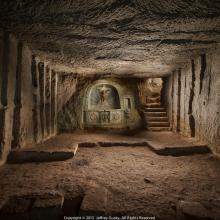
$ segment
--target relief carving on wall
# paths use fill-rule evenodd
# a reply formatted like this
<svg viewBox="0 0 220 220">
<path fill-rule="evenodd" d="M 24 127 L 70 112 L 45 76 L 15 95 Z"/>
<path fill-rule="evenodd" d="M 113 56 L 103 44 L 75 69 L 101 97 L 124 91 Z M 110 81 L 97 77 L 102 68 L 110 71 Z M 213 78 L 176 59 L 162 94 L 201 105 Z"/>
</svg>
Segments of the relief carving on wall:
<svg viewBox="0 0 220 220">
<path fill-rule="evenodd" d="M 120 103 L 119 96 L 117 91 L 113 86 L 104 84 L 100 84 L 102 85 L 98 85 L 94 88 L 92 90 L 90 94 L 89 101 L 89 109 L 109 110 L 110 109 L 120 109 Z"/>
<path fill-rule="evenodd" d="M 106 124 L 117 123 L 121 122 L 122 117 L 123 113 L 123 110 L 121 110 L 121 105 L 118 92 L 114 86 L 107 84 L 99 84 L 91 88 L 88 98 L 88 110 L 85 111 L 85 115 L 86 123 L 91 124 L 101 124 L 99 125 Z"/>
</svg>

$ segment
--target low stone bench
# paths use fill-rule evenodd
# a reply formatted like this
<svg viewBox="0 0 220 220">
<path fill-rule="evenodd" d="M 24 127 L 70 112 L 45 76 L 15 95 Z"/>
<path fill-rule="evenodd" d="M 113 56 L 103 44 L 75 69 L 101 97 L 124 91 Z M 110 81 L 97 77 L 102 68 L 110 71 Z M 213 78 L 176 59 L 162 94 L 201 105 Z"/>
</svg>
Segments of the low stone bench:
<svg viewBox="0 0 220 220">
<path fill-rule="evenodd" d="M 70 159 L 74 157 L 74 152 L 64 152 L 60 151 L 56 152 L 49 152 L 39 151 L 41 152 L 35 151 L 12 151 L 9 155 L 7 159 L 7 163 L 12 164 L 30 163 L 37 162 L 49 162 L 58 161 L 62 161 Z"/>
</svg>

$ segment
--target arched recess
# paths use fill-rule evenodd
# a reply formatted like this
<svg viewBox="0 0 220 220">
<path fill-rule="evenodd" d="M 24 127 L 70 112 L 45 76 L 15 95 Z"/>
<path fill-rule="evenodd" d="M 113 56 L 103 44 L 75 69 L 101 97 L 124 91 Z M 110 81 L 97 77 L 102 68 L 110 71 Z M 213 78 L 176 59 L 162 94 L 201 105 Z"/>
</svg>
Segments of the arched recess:
<svg viewBox="0 0 220 220">
<path fill-rule="evenodd" d="M 109 84 L 101 83 L 96 85 L 91 88 L 88 97 L 88 110 L 101 110 L 120 109 L 121 107 L 120 100 L 118 92 L 116 88 Z"/>
<path fill-rule="evenodd" d="M 122 87 L 113 81 L 109 80 L 98 80 L 86 89 L 84 100 L 84 112 L 82 120 L 83 120 L 83 125 L 87 127 L 93 126 L 98 127 L 113 127 L 116 125 L 123 124 L 124 118 L 124 104 L 122 94 Z"/>
</svg>

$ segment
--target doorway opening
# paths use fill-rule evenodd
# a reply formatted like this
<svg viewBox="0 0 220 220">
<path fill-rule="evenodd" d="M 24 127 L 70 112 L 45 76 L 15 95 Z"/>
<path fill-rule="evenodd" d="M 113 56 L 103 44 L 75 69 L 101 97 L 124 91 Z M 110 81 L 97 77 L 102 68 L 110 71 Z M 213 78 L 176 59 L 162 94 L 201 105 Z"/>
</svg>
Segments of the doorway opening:
<svg viewBox="0 0 220 220">
<path fill-rule="evenodd" d="M 162 90 L 163 82 L 162 78 L 151 78 L 147 80 L 147 82 L 146 89 L 147 87 L 146 96 L 146 104 L 161 104 L 161 92 Z"/>
</svg>

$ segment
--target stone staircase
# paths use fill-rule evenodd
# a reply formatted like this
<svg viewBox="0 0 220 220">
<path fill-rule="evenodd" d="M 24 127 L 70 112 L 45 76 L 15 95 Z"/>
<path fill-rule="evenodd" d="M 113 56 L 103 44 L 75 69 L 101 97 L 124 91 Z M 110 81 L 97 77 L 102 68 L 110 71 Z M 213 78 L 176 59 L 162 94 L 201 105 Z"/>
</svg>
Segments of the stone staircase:
<svg viewBox="0 0 220 220">
<path fill-rule="evenodd" d="M 163 107 L 158 103 L 150 103 L 145 106 L 144 111 L 145 115 L 145 119 L 147 123 L 147 129 L 150 131 L 168 131 L 172 130 L 170 128 L 169 118 L 168 120 L 166 109 Z"/>
</svg>

